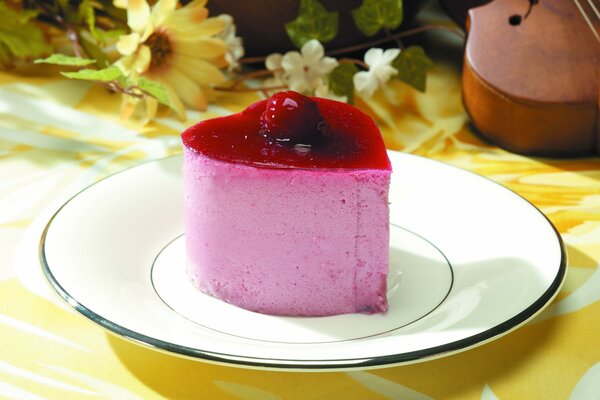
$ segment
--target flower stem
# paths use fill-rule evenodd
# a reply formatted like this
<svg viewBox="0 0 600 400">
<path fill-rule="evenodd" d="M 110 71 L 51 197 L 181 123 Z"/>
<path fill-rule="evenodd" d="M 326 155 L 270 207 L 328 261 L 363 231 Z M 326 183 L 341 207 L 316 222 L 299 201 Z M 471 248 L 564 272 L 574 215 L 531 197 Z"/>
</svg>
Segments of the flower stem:
<svg viewBox="0 0 600 400">
<path fill-rule="evenodd" d="M 367 70 L 369 69 L 369 65 L 362 61 L 362 60 L 351 58 L 342 58 L 338 61 L 341 63 L 351 63 L 359 66 Z"/>
<path fill-rule="evenodd" d="M 75 56 L 80 57 L 84 57 L 82 46 L 81 46 L 78 33 L 74 27 L 70 25 L 67 25 L 66 30 L 67 37 L 69 40 Z"/>
<path fill-rule="evenodd" d="M 116 81 L 111 81 L 109 82 L 98 82 L 103 86 L 113 92 L 118 93 L 124 94 L 140 99 L 144 98 L 148 93 L 140 89 L 136 86 L 123 87 Z"/>
<path fill-rule="evenodd" d="M 249 79 L 250 79 L 263 76 L 272 75 L 274 71 L 266 70 L 267 69 L 263 70 L 260 70 L 251 72 L 244 75 L 234 81 L 230 87 L 232 89 L 236 87 L 243 82 Z"/>
<path fill-rule="evenodd" d="M 390 40 L 394 40 L 396 43 L 399 49 L 403 49 L 404 47 L 403 43 L 401 42 L 400 38 L 392 38 L 393 35 L 392 34 L 388 28 L 384 28 L 384 30 L 386 37 Z"/>
<path fill-rule="evenodd" d="M 241 64 L 249 64 L 263 62 L 265 61 L 267 57 L 265 56 L 258 56 L 254 57 L 249 57 L 243 58 L 238 61 Z"/>
<path fill-rule="evenodd" d="M 427 25 L 396 33 L 386 37 L 369 42 L 330 51 L 325 54 L 332 56 L 342 54 L 376 46 L 389 41 L 398 39 L 420 33 L 438 29 L 445 30 L 461 37 L 464 38 L 464 33 L 460 32 L 459 30 L 447 27 L 443 25 Z"/>
</svg>

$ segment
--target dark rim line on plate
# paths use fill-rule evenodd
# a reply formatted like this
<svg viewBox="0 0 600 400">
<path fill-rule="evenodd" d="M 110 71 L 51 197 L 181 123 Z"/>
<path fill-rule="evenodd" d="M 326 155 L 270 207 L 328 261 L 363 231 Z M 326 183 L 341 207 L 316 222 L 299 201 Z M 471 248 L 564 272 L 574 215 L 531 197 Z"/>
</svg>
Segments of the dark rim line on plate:
<svg viewBox="0 0 600 400">
<path fill-rule="evenodd" d="M 566 272 L 566 251 L 564 243 L 558 231 L 548 218 L 532 203 L 514 191 L 486 177 L 456 166 L 433 159 L 426 159 L 470 174 L 479 177 L 511 192 L 539 212 L 553 230 L 560 248 L 561 256 L 558 272 L 554 280 L 543 294 L 527 308 L 511 318 L 478 334 L 442 345 L 405 353 L 393 354 L 369 358 L 348 359 L 312 360 L 280 359 L 253 357 L 206 351 L 172 344 L 131 330 L 114 323 L 97 314 L 69 295 L 54 277 L 47 262 L 45 254 L 45 239 L 53 220 L 66 205 L 84 191 L 104 180 L 126 171 L 149 163 L 179 156 L 175 155 L 166 158 L 150 160 L 122 170 L 86 187 L 77 193 L 61 206 L 51 218 L 47 224 L 40 239 L 39 254 L 43 272 L 54 290 L 74 309 L 87 318 L 110 331 L 135 343 L 158 350 L 164 351 L 195 359 L 199 359 L 220 364 L 284 370 L 289 369 L 322 370 L 351 369 L 382 366 L 422 361 L 429 358 L 436 358 L 470 348 L 507 333 L 525 323 L 554 298 L 558 292 Z M 406 156 L 425 159 L 415 155 L 397 152 Z"/>
<path fill-rule="evenodd" d="M 444 302 L 451 292 L 454 284 L 454 271 L 450 262 L 443 252 L 434 244 L 420 235 L 408 229 L 395 224 L 390 223 L 390 226 L 403 230 L 418 237 L 426 242 L 434 248 L 444 259 L 450 271 L 450 284 L 444 296 L 438 304 L 424 314 L 411 321 L 399 326 L 380 332 L 369 335 L 356 338 L 339 340 L 311 342 L 290 342 L 270 340 L 258 339 L 233 334 L 209 327 L 191 319 L 177 311 L 168 304 L 159 293 L 154 282 L 153 270 L 157 260 L 166 248 L 175 241 L 183 236 L 184 234 L 179 235 L 175 238 L 169 241 L 158 253 L 151 266 L 150 275 L 152 287 L 157 296 L 170 310 L 189 321 L 206 329 L 222 334 L 246 340 L 268 343 L 296 345 L 329 344 L 357 341 L 378 336 L 382 336 L 395 331 L 412 324 L 424 318 L 436 310 Z M 312 317 L 303 317 L 307 319 Z"/>
</svg>

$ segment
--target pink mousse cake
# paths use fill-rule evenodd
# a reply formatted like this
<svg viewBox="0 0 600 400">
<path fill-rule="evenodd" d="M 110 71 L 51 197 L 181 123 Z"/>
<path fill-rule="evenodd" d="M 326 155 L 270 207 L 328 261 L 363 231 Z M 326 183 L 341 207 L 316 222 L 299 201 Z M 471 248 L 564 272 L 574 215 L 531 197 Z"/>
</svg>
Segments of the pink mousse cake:
<svg viewBox="0 0 600 400">
<path fill-rule="evenodd" d="M 185 230 L 189 278 L 199 290 L 239 307 L 267 314 L 301 316 L 322 316 L 349 313 L 379 313 L 387 310 L 386 287 L 388 267 L 389 218 L 388 195 L 391 167 L 381 136 L 375 124 L 367 115 L 347 104 L 319 98 L 308 98 L 294 92 L 283 92 L 252 105 L 242 112 L 231 116 L 202 121 L 181 134 L 184 145 Z"/>
</svg>

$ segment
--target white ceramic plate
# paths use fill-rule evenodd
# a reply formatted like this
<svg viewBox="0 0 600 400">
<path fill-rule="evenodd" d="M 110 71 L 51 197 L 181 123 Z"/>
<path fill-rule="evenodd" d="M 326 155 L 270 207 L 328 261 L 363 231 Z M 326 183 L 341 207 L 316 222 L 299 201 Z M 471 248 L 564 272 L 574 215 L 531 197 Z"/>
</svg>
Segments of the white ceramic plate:
<svg viewBox="0 0 600 400">
<path fill-rule="evenodd" d="M 268 316 L 244 310 L 205 295 L 194 289 L 186 278 L 183 232 L 182 158 L 173 157 L 143 164 L 112 176 L 84 190 L 64 205 L 49 222 L 42 238 L 40 258 L 47 278 L 58 293 L 77 311 L 116 334 L 153 348 L 207 361 L 261 368 L 326 370 L 377 367 L 427 360 L 477 346 L 509 332 L 535 316 L 553 299 L 564 279 L 566 264 L 564 247 L 559 235 L 542 213 L 518 195 L 480 176 L 439 162 L 390 151 L 394 171 L 390 191 L 391 221 L 389 292 L 389 312 L 378 315 L 345 315 L 317 318 Z"/>
</svg>

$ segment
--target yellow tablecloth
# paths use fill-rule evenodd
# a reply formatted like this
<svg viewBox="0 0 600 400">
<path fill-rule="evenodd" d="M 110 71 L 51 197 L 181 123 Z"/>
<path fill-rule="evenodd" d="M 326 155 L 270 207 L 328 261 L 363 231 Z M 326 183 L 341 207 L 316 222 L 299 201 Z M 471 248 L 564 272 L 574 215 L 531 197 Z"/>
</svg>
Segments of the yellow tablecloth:
<svg viewBox="0 0 600 400">
<path fill-rule="evenodd" d="M 600 399 L 600 265 L 600 159 L 555 160 L 518 156 L 483 142 L 470 131 L 460 96 L 460 75 L 455 69 L 438 67 L 430 72 L 427 91 L 423 95 L 398 82 L 368 102 L 357 104 L 372 115 L 383 131 L 388 147 L 439 160 L 479 173 L 512 189 L 540 208 L 561 232 L 568 251 L 569 267 L 566 281 L 559 296 L 545 312 L 545 321 L 527 325 L 493 342 L 459 354 L 418 364 L 366 371 L 314 373 L 260 371 L 208 364 L 165 354 L 132 344 L 107 332 L 66 307 L 43 279 L 37 256 L 39 234 L 53 212 L 74 193 L 108 175 L 144 161 L 181 152 L 178 134 L 182 128 L 201 119 L 240 110 L 260 97 L 254 93 L 222 94 L 206 113 L 190 113 L 186 124 L 164 116 L 144 127 L 118 121 L 119 97 L 93 85 L 50 77 L 32 77 L 0 72 L 0 344 L 0 398 L 31 399 L 195 399 L 564 399 Z"/>
</svg>

